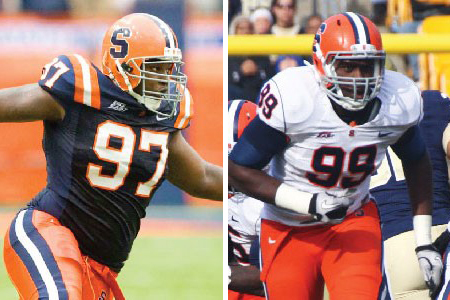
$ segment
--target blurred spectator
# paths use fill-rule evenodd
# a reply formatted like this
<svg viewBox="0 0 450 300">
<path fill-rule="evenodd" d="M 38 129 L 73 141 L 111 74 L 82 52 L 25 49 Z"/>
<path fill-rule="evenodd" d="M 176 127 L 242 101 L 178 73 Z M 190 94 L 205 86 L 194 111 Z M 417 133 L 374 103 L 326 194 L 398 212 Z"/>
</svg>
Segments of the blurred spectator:
<svg viewBox="0 0 450 300">
<path fill-rule="evenodd" d="M 272 0 L 271 10 L 275 18 L 274 24 L 271 29 L 271 33 L 278 35 L 292 35 L 299 34 L 301 30 L 301 25 L 296 20 L 296 16 L 297 0 Z M 279 69 L 279 66 L 290 66 L 296 61 L 303 61 L 303 58 L 300 56 L 283 56 L 280 58 L 277 56 L 272 55 L 270 59 L 275 66 L 275 69 Z"/>
<path fill-rule="evenodd" d="M 384 26 L 387 13 L 387 0 L 372 0 L 372 9 L 371 20 L 378 26 Z"/>
<path fill-rule="evenodd" d="M 229 29 L 229 34 L 232 35 L 237 34 L 235 35 L 244 34 L 253 34 L 253 25 L 249 18 L 245 16 L 241 15 L 237 15 L 231 22 Z"/>
<path fill-rule="evenodd" d="M 306 65 L 302 57 L 298 56 L 279 56 L 276 61 L 275 66 L 275 70 L 277 73 L 291 67 L 305 66 Z"/>
<path fill-rule="evenodd" d="M 256 101 L 261 87 L 264 82 L 273 75 L 273 69 L 268 58 L 264 56 L 231 56 L 228 61 L 229 61 L 228 93 L 229 99 L 244 99 L 252 101 Z M 230 34 L 253 34 L 253 25 L 248 17 L 240 15 L 235 17 L 232 22 L 229 30 Z"/>
<path fill-rule="evenodd" d="M 295 12 L 297 4 L 295 0 L 275 0 L 273 3 L 273 11 L 276 17 L 278 23 L 272 27 L 272 32 L 278 35 L 292 35 L 301 33 L 314 34 L 318 31 L 317 30 L 322 22 L 322 19 L 320 15 L 312 15 L 306 18 L 304 22 L 304 26 L 300 28 L 300 24 L 295 24 Z M 271 59 L 275 66 L 275 71 L 278 72 L 290 67 L 301 66 L 305 65 L 304 59 L 308 60 L 308 62 L 312 63 L 312 57 L 291 56 L 272 56 Z"/>
<path fill-rule="evenodd" d="M 228 24 L 231 25 L 231 22 L 237 14 L 238 15 L 242 10 L 242 5 L 240 0 L 228 0 Z"/>
<path fill-rule="evenodd" d="M 304 24 L 300 31 L 300 33 L 309 34 L 316 34 L 323 20 L 321 16 L 316 14 L 314 14 L 305 18 L 305 21 L 302 23 Z M 305 60 L 312 64 L 313 63 L 312 56 L 304 56 L 302 59 L 301 57 L 302 63 L 304 59 Z M 312 40 L 311 43 L 312 45 Z"/>
<path fill-rule="evenodd" d="M 241 13 L 248 16 L 252 14 L 251 13 L 259 8 L 265 8 L 270 9 L 271 1 L 272 0 L 241 0 L 242 4 L 242 8 Z"/>
<path fill-rule="evenodd" d="M 271 32 L 277 35 L 292 35 L 300 33 L 300 24 L 295 20 L 297 4 L 297 0 L 272 0 L 271 10 L 273 14 L 275 19 L 274 24 L 271 29 Z"/>
<path fill-rule="evenodd" d="M 256 34 L 271 34 L 270 30 L 273 23 L 273 18 L 269 10 L 265 8 L 258 8 L 250 15 L 250 19 L 253 25 L 255 35 Z"/>
<path fill-rule="evenodd" d="M 319 15 L 314 14 L 309 16 L 305 19 L 304 26 L 300 29 L 300 33 L 311 34 L 316 34 L 316 33 L 320 26 L 323 20 L 321 16 Z"/>
</svg>

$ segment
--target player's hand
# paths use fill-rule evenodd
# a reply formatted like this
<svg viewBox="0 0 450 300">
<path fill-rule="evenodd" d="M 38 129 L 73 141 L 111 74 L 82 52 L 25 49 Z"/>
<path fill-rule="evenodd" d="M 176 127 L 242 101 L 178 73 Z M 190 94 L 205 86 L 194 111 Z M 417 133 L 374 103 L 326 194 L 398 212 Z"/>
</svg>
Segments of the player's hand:
<svg viewBox="0 0 450 300">
<path fill-rule="evenodd" d="M 437 249 L 431 244 L 427 245 L 420 246 L 415 249 L 417 257 L 418 257 L 419 265 L 423 274 L 426 284 L 430 291 L 430 295 L 432 295 L 436 292 L 439 287 L 441 279 L 441 274 L 443 269 L 443 265 L 442 258 Z"/>
<path fill-rule="evenodd" d="M 314 216 L 317 221 L 335 224 L 341 223 L 345 217 L 350 203 L 349 197 L 345 195 L 334 194 L 328 191 L 326 192 L 314 194 L 310 202 L 309 209 L 309 213 Z"/>
</svg>

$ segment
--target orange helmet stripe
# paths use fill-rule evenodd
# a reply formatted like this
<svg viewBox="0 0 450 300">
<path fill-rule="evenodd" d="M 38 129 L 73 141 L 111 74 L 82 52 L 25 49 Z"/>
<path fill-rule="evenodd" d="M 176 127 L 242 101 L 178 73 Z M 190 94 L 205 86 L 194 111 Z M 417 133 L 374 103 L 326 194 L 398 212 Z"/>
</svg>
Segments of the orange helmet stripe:
<svg viewBox="0 0 450 300">
<path fill-rule="evenodd" d="M 185 90 L 185 94 L 180 104 L 180 113 L 179 113 L 174 125 L 177 128 L 181 129 L 186 127 L 189 123 L 189 122 L 193 115 L 193 101 L 191 96 L 187 88 Z"/>
<path fill-rule="evenodd" d="M 172 48 L 176 48 L 178 47 L 177 42 L 175 35 L 170 26 L 169 26 L 163 21 L 155 16 L 146 14 L 159 28 L 161 31 L 165 39 L 166 43 L 166 47 Z"/>
</svg>

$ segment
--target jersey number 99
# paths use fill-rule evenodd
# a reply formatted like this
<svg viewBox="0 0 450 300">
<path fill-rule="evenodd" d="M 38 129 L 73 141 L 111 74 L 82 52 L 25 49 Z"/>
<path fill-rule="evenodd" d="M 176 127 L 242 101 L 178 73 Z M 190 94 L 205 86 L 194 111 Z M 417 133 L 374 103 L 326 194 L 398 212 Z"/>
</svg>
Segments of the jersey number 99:
<svg viewBox="0 0 450 300">
<path fill-rule="evenodd" d="M 340 186 L 343 188 L 349 188 L 357 186 L 367 178 L 367 176 L 371 175 L 375 168 L 375 161 L 377 150 L 375 145 L 357 147 L 349 153 L 348 164 L 346 170 L 351 176 L 340 176 L 344 170 L 344 164 L 346 153 L 342 148 L 325 146 L 320 148 L 315 151 L 312 159 L 311 166 L 315 172 L 307 172 L 306 176 L 310 182 L 316 185 L 328 188 L 335 187 L 340 182 Z"/>
<path fill-rule="evenodd" d="M 258 104 L 258 105 L 262 110 L 263 115 L 268 119 L 270 119 L 271 118 L 273 109 L 278 105 L 278 101 L 275 96 L 271 93 L 270 92 L 270 84 L 268 83 L 262 90 L 260 94 L 260 98 Z"/>
</svg>

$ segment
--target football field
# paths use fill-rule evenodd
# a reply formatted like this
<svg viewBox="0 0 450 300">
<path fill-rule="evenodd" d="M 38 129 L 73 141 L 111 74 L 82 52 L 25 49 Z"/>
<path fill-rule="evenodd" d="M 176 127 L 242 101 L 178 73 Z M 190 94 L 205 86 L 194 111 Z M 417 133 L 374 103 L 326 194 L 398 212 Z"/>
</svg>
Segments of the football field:
<svg viewBox="0 0 450 300">
<path fill-rule="evenodd" d="M 223 247 L 221 222 L 207 220 L 199 222 L 163 219 L 158 220 L 144 219 L 142 225 L 141 232 L 135 241 L 130 257 L 118 278 L 118 282 L 127 299 L 197 299 L 211 300 L 222 299 L 223 294 L 222 289 L 223 280 L 222 275 L 222 257 Z M 1 259 L 0 276 L 0 299 L 18 299 L 16 292 L 9 279 L 4 268 L 3 259 Z M 3 250 L 3 236 L 5 228 L 1 228 L 1 245 L 0 254 Z"/>
</svg>

